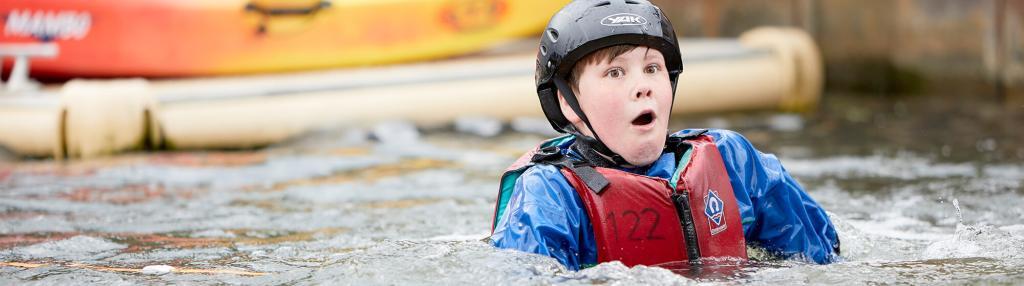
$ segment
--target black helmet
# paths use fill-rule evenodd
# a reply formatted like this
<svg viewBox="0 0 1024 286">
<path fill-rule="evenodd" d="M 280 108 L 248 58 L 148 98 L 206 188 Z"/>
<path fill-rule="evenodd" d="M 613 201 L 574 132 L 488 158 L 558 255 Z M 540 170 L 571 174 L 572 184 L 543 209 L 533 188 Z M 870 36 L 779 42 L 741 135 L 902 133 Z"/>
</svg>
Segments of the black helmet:
<svg viewBox="0 0 1024 286">
<path fill-rule="evenodd" d="M 673 100 L 679 74 L 683 69 L 679 45 L 672 25 L 658 7 L 645 0 L 577 0 L 568 4 L 553 16 L 542 35 L 536 66 L 536 87 L 543 111 L 554 129 L 561 132 L 577 133 L 570 123 L 561 112 L 556 90 L 561 90 L 569 105 L 588 127 L 592 130 L 589 121 L 580 108 L 576 96 L 568 86 L 566 80 L 575 63 L 592 52 L 611 46 L 626 44 L 641 45 L 658 50 L 663 54 L 673 90 Z M 597 144 L 608 155 L 615 155 L 602 144 Z M 595 143 L 601 143 L 598 137 Z"/>
</svg>

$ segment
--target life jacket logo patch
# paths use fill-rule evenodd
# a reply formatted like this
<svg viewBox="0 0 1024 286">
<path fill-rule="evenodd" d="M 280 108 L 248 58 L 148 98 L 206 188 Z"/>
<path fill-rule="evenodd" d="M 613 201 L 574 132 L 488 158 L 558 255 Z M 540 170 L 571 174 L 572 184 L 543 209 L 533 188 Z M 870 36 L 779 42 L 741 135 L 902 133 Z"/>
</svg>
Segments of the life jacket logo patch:
<svg viewBox="0 0 1024 286">
<path fill-rule="evenodd" d="M 727 227 L 724 218 L 724 203 L 715 190 L 709 189 L 707 193 L 704 197 L 705 206 L 704 211 L 709 223 L 711 235 L 713 235 L 723 232 Z"/>
</svg>

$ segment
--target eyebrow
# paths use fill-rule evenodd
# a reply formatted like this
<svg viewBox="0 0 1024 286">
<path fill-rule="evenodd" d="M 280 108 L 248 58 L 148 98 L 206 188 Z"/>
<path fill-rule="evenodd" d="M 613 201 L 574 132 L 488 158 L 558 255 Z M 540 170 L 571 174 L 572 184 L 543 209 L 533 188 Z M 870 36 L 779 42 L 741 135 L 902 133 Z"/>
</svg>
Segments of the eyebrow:
<svg viewBox="0 0 1024 286">
<path fill-rule="evenodd" d="M 652 48 L 648 48 L 647 52 L 646 50 L 645 53 L 645 59 L 656 58 L 657 56 L 656 54 L 650 53 L 651 49 Z"/>
<path fill-rule="evenodd" d="M 624 60 L 621 55 L 618 56 L 614 57 L 609 60 L 608 60 L 606 64 L 613 64 L 618 61 L 624 61 Z"/>
</svg>

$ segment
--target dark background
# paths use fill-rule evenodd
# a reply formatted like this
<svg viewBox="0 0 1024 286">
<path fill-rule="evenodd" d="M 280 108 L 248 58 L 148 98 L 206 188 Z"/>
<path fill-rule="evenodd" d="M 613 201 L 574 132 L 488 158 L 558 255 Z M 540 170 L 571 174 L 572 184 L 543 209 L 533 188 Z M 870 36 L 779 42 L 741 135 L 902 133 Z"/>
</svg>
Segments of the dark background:
<svg viewBox="0 0 1024 286">
<path fill-rule="evenodd" d="M 916 94 L 950 94 L 992 97 L 1021 104 L 1024 94 L 1024 0 L 832 0 L 826 1 L 804 0 L 653 0 L 666 12 L 680 34 L 685 37 L 735 37 L 752 28 L 765 25 L 800 27 L 812 34 L 822 51 L 826 69 L 826 88 L 828 92 L 850 92 L 886 96 Z"/>
</svg>

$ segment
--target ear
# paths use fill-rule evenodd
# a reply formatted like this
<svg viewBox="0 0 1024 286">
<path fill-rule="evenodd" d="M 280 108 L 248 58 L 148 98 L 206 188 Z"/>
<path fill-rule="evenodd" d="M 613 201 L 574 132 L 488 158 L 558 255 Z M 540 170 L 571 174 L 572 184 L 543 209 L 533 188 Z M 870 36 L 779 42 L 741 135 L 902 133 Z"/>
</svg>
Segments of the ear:
<svg viewBox="0 0 1024 286">
<path fill-rule="evenodd" d="M 561 91 L 557 91 L 558 99 L 561 111 L 564 117 L 572 124 L 577 127 L 578 130 L 584 130 L 579 128 L 581 123 L 582 123 L 582 119 L 576 114 L 567 102 L 563 95 Z"/>
</svg>

